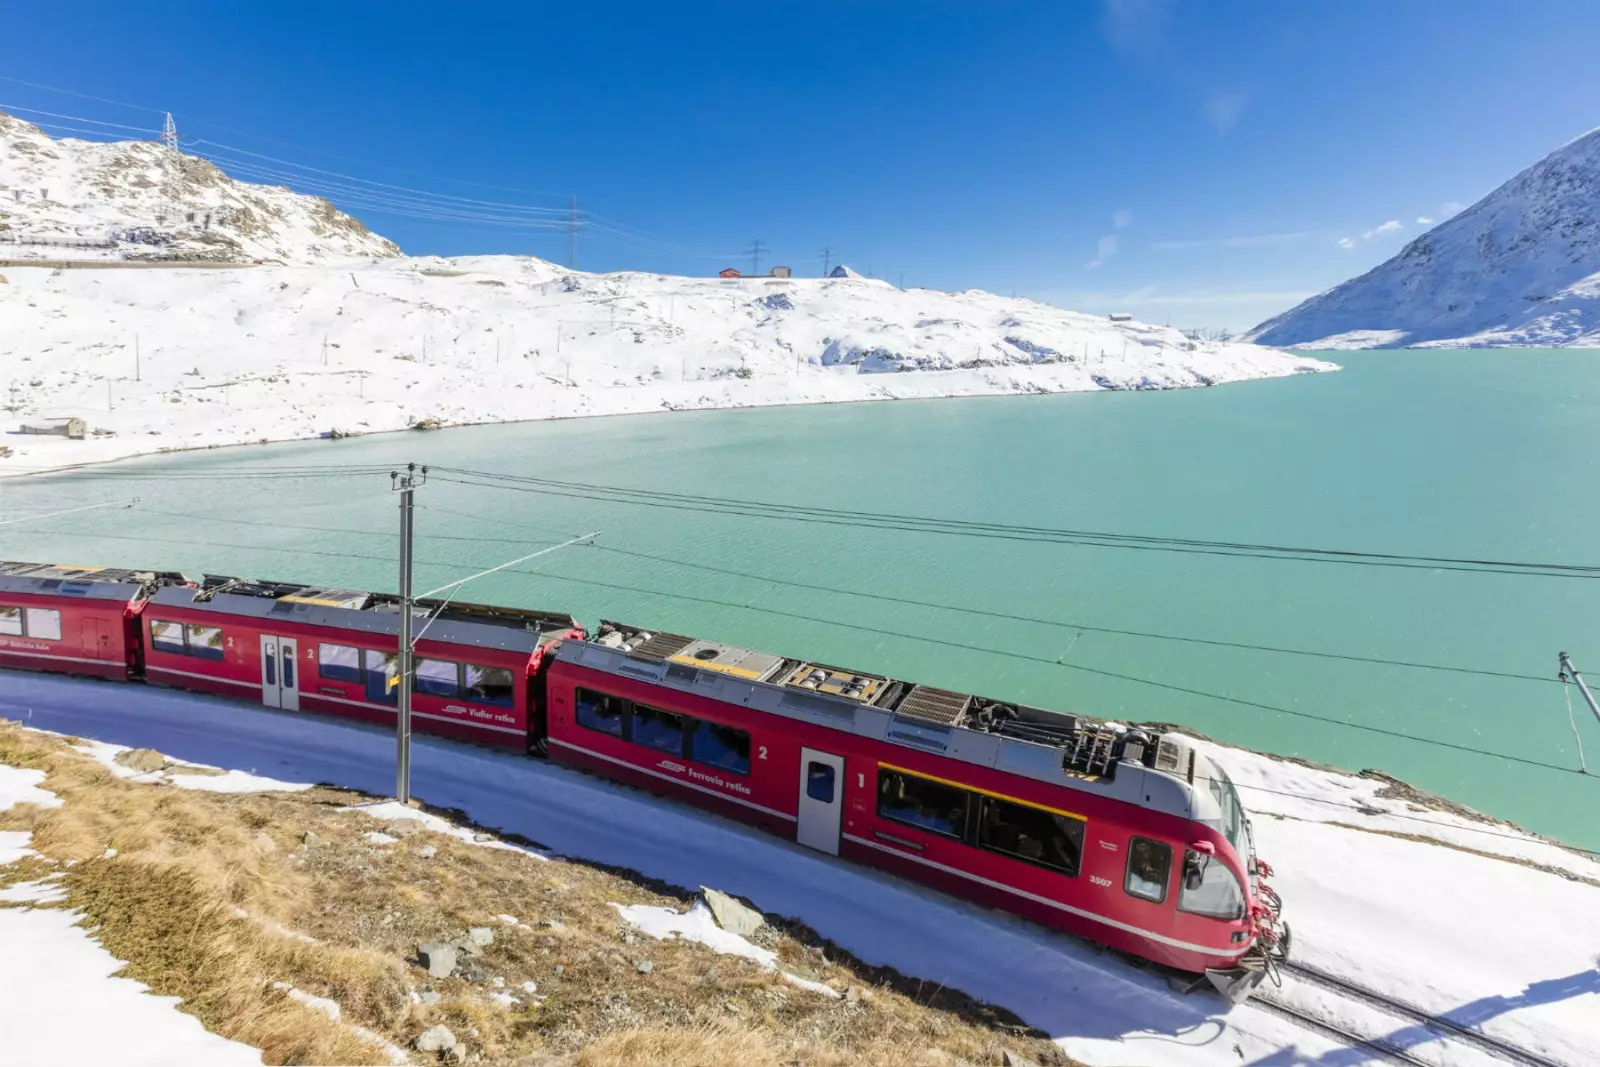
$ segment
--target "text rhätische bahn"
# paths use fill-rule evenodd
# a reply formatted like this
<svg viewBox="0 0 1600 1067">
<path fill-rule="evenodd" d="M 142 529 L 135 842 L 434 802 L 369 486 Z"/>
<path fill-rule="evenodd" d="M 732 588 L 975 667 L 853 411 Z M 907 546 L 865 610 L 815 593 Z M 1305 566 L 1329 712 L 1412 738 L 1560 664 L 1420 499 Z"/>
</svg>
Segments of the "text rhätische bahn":
<svg viewBox="0 0 1600 1067">
<path fill-rule="evenodd" d="M 832 855 L 845 857 L 1189 973 L 1204 973 L 1233 1000 L 1246 997 L 1289 946 L 1267 864 L 1255 858 L 1249 821 L 1227 774 L 1185 739 L 616 623 L 587 634 L 571 616 L 502 607 L 419 601 L 413 702 L 415 730 L 533 753 L 697 805 Z M 389 595 L 209 576 L 196 581 L 171 573 L 0 563 L 0 667 L 37 669 L 196 690 L 288 710 L 329 714 L 392 727 L 396 717 L 398 602 Z"/>
</svg>

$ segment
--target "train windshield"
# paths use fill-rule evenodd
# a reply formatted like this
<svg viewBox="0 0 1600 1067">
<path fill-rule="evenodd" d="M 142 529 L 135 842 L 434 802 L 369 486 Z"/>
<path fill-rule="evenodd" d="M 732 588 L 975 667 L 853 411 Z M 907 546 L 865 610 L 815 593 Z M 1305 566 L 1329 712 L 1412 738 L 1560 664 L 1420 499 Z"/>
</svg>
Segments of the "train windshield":
<svg viewBox="0 0 1600 1067">
<path fill-rule="evenodd" d="M 1229 842 L 1242 859 L 1248 859 L 1248 850 L 1246 846 L 1246 818 L 1235 787 L 1223 769 L 1213 763 L 1212 767 L 1214 774 L 1209 783 L 1211 791 L 1218 804 L 1222 814 L 1222 829 Z"/>
</svg>

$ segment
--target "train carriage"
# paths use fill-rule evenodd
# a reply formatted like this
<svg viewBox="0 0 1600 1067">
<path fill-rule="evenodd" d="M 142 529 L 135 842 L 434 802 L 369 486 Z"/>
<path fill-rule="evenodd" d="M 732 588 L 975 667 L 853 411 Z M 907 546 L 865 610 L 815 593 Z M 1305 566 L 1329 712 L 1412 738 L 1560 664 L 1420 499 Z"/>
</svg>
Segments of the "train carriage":
<svg viewBox="0 0 1600 1067">
<path fill-rule="evenodd" d="M 718 811 L 825 853 L 847 857 L 1185 971 L 1207 973 L 1226 994 L 1241 998 L 1260 980 L 1267 953 L 1277 948 L 1276 899 L 1260 880 L 1267 868 L 1254 857 L 1247 820 L 1227 775 L 1184 739 L 630 626 L 603 622 L 594 638 L 562 643 L 547 676 L 549 757 Z"/>
<path fill-rule="evenodd" d="M 392 596 L 304 585 L 207 576 L 198 587 L 159 590 L 143 614 L 147 682 L 258 701 L 269 707 L 320 712 L 392 727 L 397 714 L 399 601 Z M 543 659 L 554 642 L 583 633 L 572 616 L 482 605 L 418 601 L 415 606 L 416 653 L 412 702 L 413 730 L 526 752 L 540 729 L 544 703 L 538 679 Z"/>
<path fill-rule="evenodd" d="M 136 678 L 142 666 L 137 619 L 149 597 L 163 587 L 186 584 L 189 580 L 176 573 L 0 561 L 0 667 L 62 672 L 116 679 Z"/>
</svg>

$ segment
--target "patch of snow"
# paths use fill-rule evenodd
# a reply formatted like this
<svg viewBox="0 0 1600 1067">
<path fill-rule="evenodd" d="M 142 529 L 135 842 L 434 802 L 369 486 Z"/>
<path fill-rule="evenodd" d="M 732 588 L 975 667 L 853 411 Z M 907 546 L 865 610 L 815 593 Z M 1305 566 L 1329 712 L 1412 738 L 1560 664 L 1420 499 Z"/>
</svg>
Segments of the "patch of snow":
<svg viewBox="0 0 1600 1067">
<path fill-rule="evenodd" d="M 625 921 L 652 937 L 662 940 L 675 937 L 705 945 L 720 954 L 734 955 L 749 959 L 770 970 L 780 970 L 785 980 L 799 987 L 836 999 L 842 994 L 826 985 L 782 970 L 775 952 L 758 946 L 741 936 L 720 928 L 704 902 L 696 901 L 689 911 L 681 913 L 667 907 L 612 904 Z"/>
<path fill-rule="evenodd" d="M 0 811 L 4 811 L 18 804 L 30 804 L 45 808 L 53 808 L 62 806 L 62 801 L 51 792 L 37 787 L 48 777 L 43 770 L 14 768 L 0 763 Z"/>
<path fill-rule="evenodd" d="M 16 904 L 21 903 L 38 904 L 59 902 L 66 899 L 67 894 L 60 885 L 43 880 L 18 883 L 0 890 L 0 902 Z"/>
<path fill-rule="evenodd" d="M 502 1008 L 508 1010 L 520 1006 L 521 1002 L 513 995 L 507 992 L 497 992 L 489 994 L 489 999 Z"/>
<path fill-rule="evenodd" d="M 338 1023 L 342 1019 L 342 1008 L 336 1001 L 308 994 L 283 981 L 273 981 L 272 988 L 286 991 L 290 998 L 324 1014 L 332 1021 Z"/>
<path fill-rule="evenodd" d="M 365 839 L 372 844 L 381 846 L 394 844 L 398 843 L 399 839 L 383 832 L 373 831 L 369 831 L 364 834 Z"/>
<path fill-rule="evenodd" d="M 1067 1055 L 1088 1064 L 1192 1067 L 1314 1063 L 1347 1067 L 1384 1062 L 1247 1004 L 1234 1007 L 1209 994 L 1178 995 L 1159 977 L 1042 927 L 816 853 L 699 811 L 546 763 L 433 738 L 416 738 L 414 787 L 420 796 L 579 859 L 623 866 L 679 886 L 710 885 L 806 923 L 865 962 L 970 993 L 1050 1032 Z M 1547 856 L 1581 875 L 1586 863 L 1534 836 L 1496 825 L 1470 842 L 1487 856 L 1337 825 L 1365 826 L 1361 813 L 1312 803 L 1291 811 L 1251 784 L 1311 795 L 1370 798 L 1398 828 L 1405 813 L 1434 822 L 1427 834 L 1469 833 L 1442 812 L 1409 813 L 1396 802 L 1373 797 L 1377 783 L 1219 747 L 1217 757 L 1241 785 L 1263 858 L 1273 863 L 1300 957 L 1401 999 L 1416 1000 L 1572 1067 L 1589 1067 L 1600 1044 L 1600 888 L 1516 864 L 1511 858 Z M 170 690 L 129 688 L 113 708 L 96 682 L 6 672 L 0 691 L 0 714 L 17 720 L 28 707 L 40 727 L 175 753 L 204 763 L 282 766 L 291 776 L 378 793 L 391 787 L 392 734 L 346 722 L 285 715 Z M 1458 1067 L 1481 1061 L 1468 1052 L 1427 1040 L 1416 1051 L 1425 1059 Z M 1308 1011 L 1322 1011 L 1326 996 L 1289 981 L 1278 995 Z M 663 928 L 706 920 L 673 914 L 647 919 Z M 1416 1040 L 1409 1028 L 1392 1020 L 1385 1024 Z"/>
<path fill-rule="evenodd" d="M 0 865 L 11 864 L 25 857 L 38 855 L 28 847 L 31 840 L 31 833 L 27 831 L 10 831 L 0 830 Z"/>
<path fill-rule="evenodd" d="M 462 842 L 474 846 L 518 852 L 540 859 L 550 858 L 536 850 L 497 840 L 478 840 L 476 830 L 458 826 L 439 816 L 391 800 L 357 805 L 339 809 L 345 811 L 361 812 L 386 822 L 401 820 L 417 821 L 430 831 L 453 837 Z M 373 835 L 369 833 L 367 838 L 372 839 Z"/>
<path fill-rule="evenodd" d="M 534 995 L 537 991 L 537 986 L 535 982 L 530 980 L 531 981 L 524 981 L 521 985 L 523 992 L 529 995 Z"/>
<path fill-rule="evenodd" d="M 503 923 L 509 925 L 516 925 L 519 921 L 516 917 L 505 914 L 501 914 L 495 917 Z"/>
<path fill-rule="evenodd" d="M 144 782 L 163 781 L 180 788 L 221 793 L 299 792 L 312 788 L 312 783 L 287 782 L 235 769 L 224 769 L 168 757 L 169 766 L 197 768 L 206 771 L 223 771 L 219 774 L 194 774 L 170 773 L 169 769 L 141 772 L 115 761 L 118 754 L 130 750 L 130 746 L 114 745 L 92 740 L 83 740 L 77 747 L 90 755 L 116 777 Z"/>
</svg>

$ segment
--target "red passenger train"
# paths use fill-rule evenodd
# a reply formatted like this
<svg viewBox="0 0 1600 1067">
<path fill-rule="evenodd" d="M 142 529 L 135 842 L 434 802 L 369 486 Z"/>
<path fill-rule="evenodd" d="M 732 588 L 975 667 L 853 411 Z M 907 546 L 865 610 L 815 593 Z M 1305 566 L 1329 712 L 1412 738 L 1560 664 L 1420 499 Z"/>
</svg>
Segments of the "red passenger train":
<svg viewBox="0 0 1600 1067">
<path fill-rule="evenodd" d="M 571 616 L 483 605 L 418 602 L 413 698 L 415 730 L 529 752 L 714 810 L 816 850 L 888 871 L 1209 980 L 1233 1000 L 1243 999 L 1288 951 L 1288 930 L 1252 843 L 1249 820 L 1225 771 L 1183 738 L 606 621 L 589 637 Z M 195 582 L 176 574 L 0 563 L 0 665 L 138 680 L 388 725 L 396 718 L 398 600 L 381 594 L 209 576 Z"/>
</svg>

